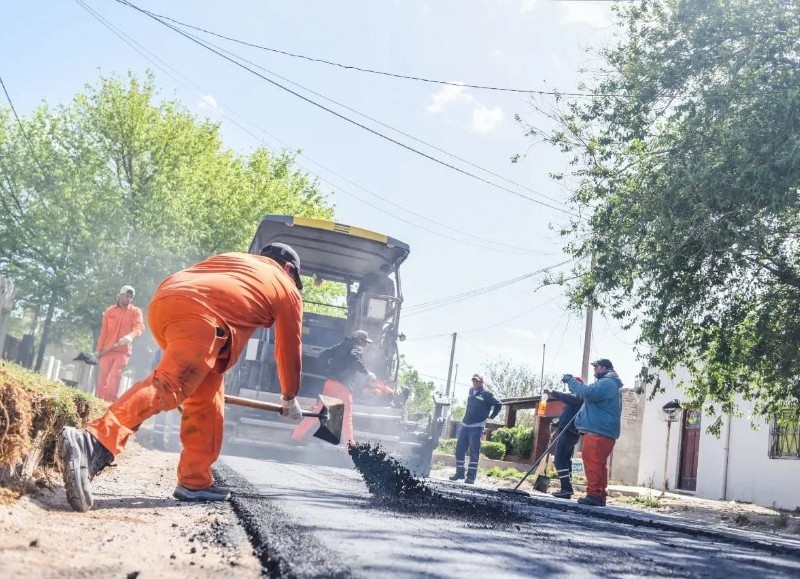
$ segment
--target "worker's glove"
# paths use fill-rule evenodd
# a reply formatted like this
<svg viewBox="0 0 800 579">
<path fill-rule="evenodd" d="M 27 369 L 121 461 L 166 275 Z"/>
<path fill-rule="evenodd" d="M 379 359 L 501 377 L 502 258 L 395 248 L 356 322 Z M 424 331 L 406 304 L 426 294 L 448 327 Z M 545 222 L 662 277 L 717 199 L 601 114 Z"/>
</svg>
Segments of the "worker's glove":
<svg viewBox="0 0 800 579">
<path fill-rule="evenodd" d="M 564 376 L 563 374 L 561 381 L 565 383 L 567 383 L 571 380 L 573 379 L 573 375 L 569 374 L 565 374 Z"/>
<path fill-rule="evenodd" d="M 130 335 L 126 335 L 121 338 L 120 339 L 117 343 L 118 346 L 128 345 L 132 343 L 132 339 Z"/>
<path fill-rule="evenodd" d="M 377 380 L 377 376 L 372 372 L 368 372 L 367 376 L 370 382 L 373 382 Z"/>
<path fill-rule="evenodd" d="M 287 420 L 298 421 L 302 418 L 302 411 L 295 397 L 289 400 L 282 398 L 282 405 L 280 415 Z"/>
</svg>

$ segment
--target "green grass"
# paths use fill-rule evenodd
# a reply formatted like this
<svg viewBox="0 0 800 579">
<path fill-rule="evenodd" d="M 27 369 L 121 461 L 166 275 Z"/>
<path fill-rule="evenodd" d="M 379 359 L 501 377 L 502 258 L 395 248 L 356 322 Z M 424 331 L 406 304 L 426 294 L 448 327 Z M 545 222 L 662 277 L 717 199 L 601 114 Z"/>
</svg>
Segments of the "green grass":
<svg viewBox="0 0 800 579">
<path fill-rule="evenodd" d="M 488 469 L 478 469 L 483 471 L 484 476 L 495 478 L 510 479 L 521 479 L 525 474 L 517 469 L 511 467 L 503 469 L 495 466 Z"/>
</svg>

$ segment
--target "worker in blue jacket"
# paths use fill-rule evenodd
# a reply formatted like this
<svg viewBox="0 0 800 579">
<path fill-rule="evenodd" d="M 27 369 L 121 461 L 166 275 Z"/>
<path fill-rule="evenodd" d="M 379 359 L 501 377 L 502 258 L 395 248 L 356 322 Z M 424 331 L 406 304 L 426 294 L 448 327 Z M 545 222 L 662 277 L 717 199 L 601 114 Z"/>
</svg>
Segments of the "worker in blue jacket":
<svg viewBox="0 0 800 579">
<path fill-rule="evenodd" d="M 487 419 L 493 419 L 498 415 L 502 407 L 501 403 L 484 385 L 483 377 L 478 373 L 472 376 L 472 386 L 469 391 L 466 410 L 458 437 L 455 451 L 456 471 L 450 480 L 458 480 L 465 479 L 466 484 L 474 484 L 478 466 L 481 441 Z M 465 477 L 465 456 L 468 449 L 470 461 Z"/>
<path fill-rule="evenodd" d="M 571 478 L 572 474 L 572 459 L 575 447 L 580 439 L 580 434 L 575 424 L 575 418 L 583 404 L 583 399 L 576 395 L 565 392 L 543 390 L 550 398 L 562 402 L 564 406 L 558 420 L 558 424 L 555 434 L 557 438 L 554 454 L 554 460 L 560 484 L 560 489 L 552 493 L 553 497 L 571 499 L 574 491 Z M 582 382 L 581 378 L 575 377 L 576 381 Z"/>
<path fill-rule="evenodd" d="M 583 435 L 582 455 L 587 483 L 587 495 L 577 501 L 587 506 L 606 506 L 608 479 L 607 461 L 621 432 L 621 394 L 622 382 L 609 359 L 600 359 L 592 363 L 596 380 L 592 385 L 585 385 L 568 374 L 561 377 L 571 392 L 582 397 L 584 403 L 576 418 L 576 426 Z"/>
</svg>

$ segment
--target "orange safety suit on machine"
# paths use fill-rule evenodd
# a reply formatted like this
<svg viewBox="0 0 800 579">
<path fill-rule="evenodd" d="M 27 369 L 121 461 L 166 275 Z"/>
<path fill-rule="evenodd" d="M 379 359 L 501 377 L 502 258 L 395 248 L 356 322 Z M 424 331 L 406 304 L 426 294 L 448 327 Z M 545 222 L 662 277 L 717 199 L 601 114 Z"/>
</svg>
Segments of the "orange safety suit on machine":
<svg viewBox="0 0 800 579">
<path fill-rule="evenodd" d="M 213 484 L 211 467 L 218 457 L 222 445 L 224 406 L 223 373 L 236 362 L 256 328 L 275 326 L 275 351 L 282 394 L 286 397 L 297 396 L 300 384 L 301 361 L 302 299 L 293 279 L 273 259 L 244 253 L 228 253 L 212 257 L 165 279 L 157 289 L 148 310 L 149 325 L 156 341 L 163 351 L 163 357 L 153 372 L 122 395 L 101 418 L 90 423 L 85 428 L 113 455 L 121 452 L 131 434 L 150 416 L 182 406 L 181 439 L 183 448 L 178 467 L 178 484 L 190 489 L 205 489 Z"/>
<path fill-rule="evenodd" d="M 119 303 L 106 308 L 103 317 L 101 331 L 98 339 L 96 352 L 104 352 L 99 359 L 99 369 L 96 393 L 99 398 L 111 402 L 116 400 L 123 370 L 127 365 L 131 355 L 132 347 L 131 343 L 116 345 L 123 337 L 128 336 L 133 339 L 142 335 L 144 328 L 142 310 L 130 303 L 123 307 Z"/>
</svg>

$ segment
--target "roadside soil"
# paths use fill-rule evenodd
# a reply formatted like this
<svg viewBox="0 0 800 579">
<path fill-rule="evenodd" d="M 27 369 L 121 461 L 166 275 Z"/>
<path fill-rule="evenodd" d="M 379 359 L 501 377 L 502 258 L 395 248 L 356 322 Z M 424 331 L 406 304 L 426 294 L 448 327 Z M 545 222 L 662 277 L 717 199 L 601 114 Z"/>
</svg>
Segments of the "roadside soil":
<svg viewBox="0 0 800 579">
<path fill-rule="evenodd" d="M 691 522 L 705 523 L 711 525 L 785 535 L 796 539 L 800 534 L 800 512 L 767 508 L 752 504 L 733 501 L 710 500 L 672 493 L 667 493 L 662 497 L 659 490 L 636 487 L 625 487 L 625 493 L 609 489 L 608 505 L 632 510 L 670 515 Z M 515 487 L 519 479 L 488 477 L 479 471 L 476 483 L 500 487 Z M 435 463 L 432 468 L 430 477 L 445 479 L 453 473 L 453 467 Z M 533 481 L 536 477 L 532 474 L 520 488 L 529 492 L 533 492 Z M 586 486 L 575 483 L 576 492 L 573 499 L 584 496 Z M 553 480 L 550 488 L 551 492 L 558 489 L 558 482 Z"/>
<path fill-rule="evenodd" d="M 7 490 L 0 495 L 0 577 L 141 577 L 261 577 L 261 566 L 229 503 L 182 503 L 172 498 L 178 455 L 146 449 L 132 441 L 113 467 L 109 467 L 93 480 L 95 500 L 94 508 L 86 513 L 74 513 L 68 505 L 60 475 L 56 472 L 38 473 L 41 487 L 18 499 Z"/>
</svg>

